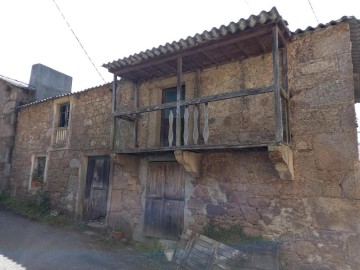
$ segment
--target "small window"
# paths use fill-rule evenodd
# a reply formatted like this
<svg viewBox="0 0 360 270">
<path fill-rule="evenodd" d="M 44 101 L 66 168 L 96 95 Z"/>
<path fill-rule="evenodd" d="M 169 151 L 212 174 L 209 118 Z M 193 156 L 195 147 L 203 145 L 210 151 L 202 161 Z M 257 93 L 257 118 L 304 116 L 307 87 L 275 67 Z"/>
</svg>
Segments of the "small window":
<svg viewBox="0 0 360 270">
<path fill-rule="evenodd" d="M 46 161 L 46 157 L 35 157 L 33 167 L 31 181 L 31 186 L 32 188 L 36 188 L 43 187 L 45 180 L 45 173 Z"/>
<path fill-rule="evenodd" d="M 161 121 L 161 146 L 169 146 L 168 136 L 169 132 L 169 119 L 170 111 L 172 111 L 173 115 L 174 118 L 172 127 L 174 136 L 174 138 L 173 142 L 176 142 L 176 108 L 171 108 L 173 109 L 168 109 L 162 110 Z M 163 90 L 162 101 L 163 104 L 166 103 L 176 102 L 177 94 L 177 87 L 171 87 L 173 88 L 168 88 Z M 184 107 L 181 107 L 181 126 L 182 132 L 184 129 Z M 181 100 L 185 100 L 185 86 L 182 86 L 181 96 Z M 181 140 L 183 145 L 183 131 L 182 133 Z"/>
<path fill-rule="evenodd" d="M 70 107 L 70 103 L 62 103 L 64 104 L 60 104 L 59 119 L 59 127 L 68 127 L 69 121 Z"/>
</svg>

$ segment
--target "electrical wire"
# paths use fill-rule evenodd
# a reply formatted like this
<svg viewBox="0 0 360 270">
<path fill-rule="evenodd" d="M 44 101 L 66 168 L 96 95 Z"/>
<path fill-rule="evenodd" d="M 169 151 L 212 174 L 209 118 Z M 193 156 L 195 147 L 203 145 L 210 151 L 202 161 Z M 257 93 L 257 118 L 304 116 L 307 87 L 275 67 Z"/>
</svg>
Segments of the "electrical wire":
<svg viewBox="0 0 360 270">
<path fill-rule="evenodd" d="M 319 25 L 319 21 L 314 10 L 310 0 L 308 0 L 308 2 L 314 15 L 317 22 Z"/>
<path fill-rule="evenodd" d="M 251 7 L 249 3 L 247 0 L 244 0 L 244 1 L 249 8 L 252 9 L 252 5 Z"/>
<path fill-rule="evenodd" d="M 56 7 L 60 13 L 65 22 L 76 39 L 81 47 L 83 51 L 89 60 L 100 77 L 103 81 L 105 84 L 106 82 L 105 80 L 97 68 L 87 52 L 77 36 L 71 27 L 69 23 L 65 17 L 63 13 L 58 5 L 55 0 L 53 0 L 54 3 Z"/>
</svg>

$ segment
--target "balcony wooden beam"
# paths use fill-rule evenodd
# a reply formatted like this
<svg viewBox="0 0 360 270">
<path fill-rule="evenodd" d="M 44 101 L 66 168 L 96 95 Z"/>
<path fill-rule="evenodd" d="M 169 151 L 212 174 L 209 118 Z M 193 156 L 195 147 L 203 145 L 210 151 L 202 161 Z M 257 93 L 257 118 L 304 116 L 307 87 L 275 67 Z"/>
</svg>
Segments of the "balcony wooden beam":
<svg viewBox="0 0 360 270">
<path fill-rule="evenodd" d="M 262 94 L 266 93 L 273 92 L 273 86 L 268 86 L 266 87 L 252 88 L 244 89 L 232 92 L 225 93 L 208 96 L 204 97 L 200 97 L 187 100 L 182 100 L 179 102 L 180 106 L 194 105 L 199 104 L 217 101 L 247 96 L 254 95 Z M 124 115 L 128 115 L 144 113 L 149 112 L 166 109 L 175 108 L 177 107 L 177 102 L 173 102 L 171 103 L 159 104 L 131 110 L 121 111 L 115 112 L 113 116 L 118 117 Z"/>
<path fill-rule="evenodd" d="M 281 142 L 283 141 L 283 128 L 282 119 L 281 98 L 281 94 L 279 76 L 279 37 L 278 33 L 279 31 L 277 26 L 273 27 L 272 47 L 273 69 L 273 78 L 274 96 L 275 96 L 274 100 L 275 122 L 275 128 L 276 136 L 275 134 L 276 141 Z"/>
<path fill-rule="evenodd" d="M 178 55 L 177 60 L 177 92 L 176 98 L 177 96 L 176 107 L 176 145 L 179 146 L 181 145 L 181 133 L 182 135 L 181 126 L 181 113 L 180 109 L 181 109 L 180 103 L 181 101 L 182 81 L 182 64 L 183 66 L 182 56 L 180 55 Z"/>
</svg>

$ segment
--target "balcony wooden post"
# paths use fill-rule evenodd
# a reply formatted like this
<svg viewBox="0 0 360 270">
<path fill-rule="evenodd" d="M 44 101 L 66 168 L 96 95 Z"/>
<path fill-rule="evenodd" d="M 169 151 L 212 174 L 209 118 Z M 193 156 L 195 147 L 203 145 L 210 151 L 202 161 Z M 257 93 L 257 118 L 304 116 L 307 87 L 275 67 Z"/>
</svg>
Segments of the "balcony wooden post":
<svg viewBox="0 0 360 270">
<path fill-rule="evenodd" d="M 138 146 L 138 117 L 135 117 L 134 124 L 134 128 L 133 132 L 134 138 L 134 147 L 137 148 Z M 134 94 L 134 109 L 137 109 L 138 107 L 138 94 L 139 84 L 134 82 L 134 89 L 133 87 Z"/>
<path fill-rule="evenodd" d="M 275 130 L 276 134 L 275 137 L 276 141 L 281 142 L 283 141 L 283 128 L 282 123 L 281 100 L 280 86 L 279 75 L 279 40 L 278 27 L 274 25 L 272 32 L 272 47 L 273 69 L 273 81 L 274 93 L 274 97 L 275 103 L 274 101 L 275 123 Z"/>
<path fill-rule="evenodd" d="M 193 141 L 196 146 L 198 144 L 199 132 L 199 128 L 200 124 L 199 119 L 199 105 L 197 104 L 196 103 L 194 107 L 193 118 Z M 200 87 L 200 71 L 201 70 L 197 69 L 195 75 L 195 83 L 194 94 L 194 98 L 198 98 L 199 97 Z"/>
<path fill-rule="evenodd" d="M 116 111 L 116 107 L 117 99 L 116 101 L 117 85 L 117 75 L 114 75 L 113 79 L 112 92 L 112 110 L 113 114 L 114 114 Z M 116 126 L 117 120 L 115 116 L 113 115 L 113 117 L 112 118 L 110 140 L 111 138 L 111 147 L 114 151 L 115 147 L 115 142 Z"/>
<path fill-rule="evenodd" d="M 180 146 L 181 144 L 181 132 L 182 134 L 181 127 L 181 108 L 180 103 L 181 99 L 182 83 L 182 57 L 183 56 L 179 55 L 177 57 L 177 94 L 176 113 L 176 146 Z"/>
<path fill-rule="evenodd" d="M 116 106 L 117 100 L 116 100 L 117 84 L 117 75 L 114 75 L 113 83 L 112 88 L 112 112 L 114 113 L 116 110 Z"/>
</svg>

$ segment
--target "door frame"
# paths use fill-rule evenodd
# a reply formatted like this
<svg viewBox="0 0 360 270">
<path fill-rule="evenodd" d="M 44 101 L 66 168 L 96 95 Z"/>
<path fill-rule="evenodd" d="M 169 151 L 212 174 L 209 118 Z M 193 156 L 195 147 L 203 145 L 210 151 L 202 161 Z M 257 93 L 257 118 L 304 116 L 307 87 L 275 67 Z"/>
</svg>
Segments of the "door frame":
<svg viewBox="0 0 360 270">
<path fill-rule="evenodd" d="M 88 157 L 101 156 L 108 156 L 110 160 L 109 180 L 106 212 L 105 225 L 108 225 L 108 220 L 110 207 L 111 197 L 112 184 L 113 174 L 113 160 L 111 155 L 109 152 L 101 151 L 87 151 L 86 153 L 82 153 L 79 171 L 79 177 L 76 203 L 75 216 L 78 220 L 83 220 L 84 205 L 85 193 L 88 162 Z"/>
<path fill-rule="evenodd" d="M 158 155 L 143 157 L 140 159 L 139 174 L 139 179 L 142 186 L 144 187 L 141 196 L 141 203 L 143 211 L 142 212 L 140 221 L 135 227 L 133 237 L 134 241 L 141 241 L 141 242 L 145 241 L 148 237 L 144 235 L 145 210 L 146 198 L 146 182 L 148 167 L 149 162 L 172 162 L 172 161 L 176 162 L 181 166 L 183 166 L 177 162 L 173 152 L 172 154 Z M 194 178 L 185 170 L 184 174 L 185 190 L 185 198 L 184 217 L 184 221 L 183 228 L 186 228 L 189 224 L 194 222 L 194 218 L 191 215 L 191 213 L 187 207 L 188 203 L 193 191 L 194 186 L 193 186 L 192 182 Z"/>
</svg>

